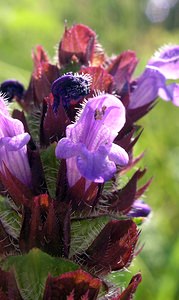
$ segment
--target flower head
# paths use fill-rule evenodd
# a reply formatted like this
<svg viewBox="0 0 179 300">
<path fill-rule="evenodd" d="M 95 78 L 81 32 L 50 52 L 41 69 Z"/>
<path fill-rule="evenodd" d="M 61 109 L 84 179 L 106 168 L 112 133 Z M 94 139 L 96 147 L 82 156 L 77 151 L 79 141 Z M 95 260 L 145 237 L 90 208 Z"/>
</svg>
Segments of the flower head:
<svg viewBox="0 0 179 300">
<path fill-rule="evenodd" d="M 57 111 L 58 107 L 60 103 L 60 99 L 62 99 L 63 106 L 67 109 L 70 105 L 70 103 L 73 99 L 76 103 L 77 102 L 82 99 L 90 93 L 90 83 L 91 79 L 90 75 L 86 74 L 78 74 L 67 73 L 67 74 L 62 76 L 55 80 L 52 86 L 51 90 L 54 97 L 54 106 L 53 104 L 54 111 Z"/>
<path fill-rule="evenodd" d="M 112 177 L 116 171 L 116 164 L 123 166 L 128 163 L 128 155 L 124 149 L 113 142 L 118 133 L 124 125 L 125 121 L 125 108 L 119 99 L 112 95 L 108 94 L 103 94 L 93 98 L 89 99 L 76 123 L 68 126 L 66 130 L 66 137 L 60 140 L 56 148 L 56 156 L 60 159 L 67 159 L 67 169 L 69 185 L 73 186 L 80 178 L 82 176 L 91 181 L 101 183 L 112 178 Z"/>
<path fill-rule="evenodd" d="M 6 80 L 0 84 L 0 90 L 1 92 L 6 98 L 9 102 L 12 101 L 13 98 L 17 98 L 17 100 L 21 100 L 22 97 L 24 92 L 24 87 L 19 81 L 13 80 Z"/>
<path fill-rule="evenodd" d="M 31 174 L 30 167 L 28 162 L 27 153 L 27 149 L 26 145 L 30 139 L 30 135 L 24 132 L 24 127 L 21 121 L 14 119 L 9 115 L 4 99 L 0 96 L 0 171 L 6 176 L 5 167 L 6 166 L 12 174 L 25 184 L 30 185 L 31 179 Z"/>
<path fill-rule="evenodd" d="M 165 79 L 163 82 L 163 84 L 159 87 L 158 96 L 167 101 L 171 100 L 172 101 L 174 105 L 179 106 L 179 84 L 175 83 L 173 83 L 167 84 L 166 80 L 170 79 L 171 80 L 175 80 L 179 79 L 179 46 L 177 45 L 169 45 L 160 49 L 156 54 L 148 63 L 147 67 L 158 71 Z"/>
<path fill-rule="evenodd" d="M 166 79 L 171 79 L 175 80 L 179 78 L 179 45 L 168 45 L 163 47 L 157 51 L 153 57 L 149 60 L 148 65 L 160 71 L 160 73 L 164 75 Z"/>
<path fill-rule="evenodd" d="M 140 107 L 154 101 L 158 96 L 167 101 L 171 100 L 176 106 L 179 106 L 179 84 L 173 83 L 167 84 L 167 79 L 175 80 L 179 78 L 179 45 L 172 45 L 170 46 L 166 46 L 160 49 L 149 61 L 142 75 L 137 79 L 135 89 L 131 93 L 129 108 L 132 109 Z"/>
</svg>

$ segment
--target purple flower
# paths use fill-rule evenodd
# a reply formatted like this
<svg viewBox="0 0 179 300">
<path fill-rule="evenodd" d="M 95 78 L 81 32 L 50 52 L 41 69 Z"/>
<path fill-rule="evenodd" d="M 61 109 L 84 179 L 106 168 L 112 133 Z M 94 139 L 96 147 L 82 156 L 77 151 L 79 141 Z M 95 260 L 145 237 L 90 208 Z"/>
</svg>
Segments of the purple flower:
<svg viewBox="0 0 179 300">
<path fill-rule="evenodd" d="M 86 74 L 82 75 L 78 74 L 68 73 L 60 77 L 53 82 L 51 90 L 54 97 L 54 103 L 53 108 L 56 112 L 60 103 L 60 99 L 62 99 L 62 102 L 65 108 L 67 108 L 70 106 L 70 102 L 73 101 L 78 102 L 90 93 L 90 85 L 91 79 L 90 75 Z"/>
<path fill-rule="evenodd" d="M 67 172 L 69 184 L 72 187 L 82 176 L 91 181 L 101 183 L 112 178 L 112 177 L 116 171 L 116 164 L 123 166 L 128 163 L 128 155 L 123 148 L 113 143 L 114 140 L 118 133 L 125 124 L 125 109 L 121 101 L 113 95 L 107 94 L 102 94 L 102 95 L 89 99 L 76 123 L 68 126 L 66 130 L 66 137 L 60 140 L 56 148 L 56 156 L 60 159 L 66 159 L 67 165 Z"/>
<path fill-rule="evenodd" d="M 179 78 L 179 45 L 168 46 L 164 47 L 155 54 L 149 61 L 144 72 L 136 81 L 135 87 L 131 92 L 130 102 L 129 107 L 130 109 L 134 109 L 142 106 L 154 101 L 158 96 L 167 101 L 171 100 L 176 106 L 179 106 L 179 84 L 175 83 L 167 84 L 167 79 L 175 80 Z"/>
<path fill-rule="evenodd" d="M 8 101 L 9 102 L 11 102 L 15 97 L 17 100 L 21 100 L 24 92 L 24 86 L 18 81 L 11 79 L 12 80 L 7 80 L 1 83 L 0 86 L 0 91 Z"/>
<path fill-rule="evenodd" d="M 139 199 L 135 201 L 131 209 L 127 215 L 131 217 L 146 217 L 150 214 L 151 210 L 150 206 L 143 201 Z"/>
<path fill-rule="evenodd" d="M 169 45 L 165 46 L 160 49 L 155 54 L 150 60 L 147 65 L 149 68 L 149 66 L 156 69 L 156 70 L 160 71 L 160 73 L 164 75 L 166 79 L 171 79 L 175 80 L 179 78 L 179 45 Z"/>
<path fill-rule="evenodd" d="M 130 102 L 128 108 L 131 109 L 135 109 L 139 107 L 143 106 L 153 101 L 158 97 L 159 89 L 160 87 L 164 87 L 165 85 L 165 78 L 159 71 L 146 68 L 146 69 L 140 77 L 136 80 L 135 85 L 132 82 L 132 88 L 130 98 Z"/>
<path fill-rule="evenodd" d="M 31 182 L 31 173 L 29 164 L 27 156 L 27 149 L 26 145 L 30 139 L 30 135 L 24 132 L 24 128 L 22 122 L 16 119 L 13 119 L 9 114 L 5 103 L 3 97 L 0 97 L 0 170 L 5 176 L 5 172 L 4 163 L 12 174 L 25 184 L 29 186 Z"/>
</svg>

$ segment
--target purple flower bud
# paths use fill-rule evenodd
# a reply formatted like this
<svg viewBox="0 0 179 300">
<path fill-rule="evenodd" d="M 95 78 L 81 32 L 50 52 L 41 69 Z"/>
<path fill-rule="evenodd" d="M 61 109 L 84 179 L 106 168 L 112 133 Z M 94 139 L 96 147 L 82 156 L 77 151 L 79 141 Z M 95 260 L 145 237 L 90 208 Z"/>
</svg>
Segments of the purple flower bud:
<svg viewBox="0 0 179 300">
<path fill-rule="evenodd" d="M 31 185 L 31 172 L 28 160 L 27 153 L 27 149 L 26 145 L 30 139 L 30 135 L 24 132 L 24 127 L 21 121 L 12 118 L 9 114 L 3 98 L 0 96 L 0 171 L 6 176 L 4 165 L 7 167 L 12 174 L 25 184 L 29 186 Z"/>
<path fill-rule="evenodd" d="M 131 209 L 127 215 L 130 217 L 146 217 L 150 214 L 151 210 L 150 206 L 145 203 L 144 201 L 140 200 L 136 200 L 133 205 Z"/>
<path fill-rule="evenodd" d="M 11 102 L 16 96 L 17 100 L 21 100 L 22 97 L 24 92 L 24 87 L 19 81 L 13 80 L 7 80 L 3 82 L 2 82 L 0 86 L 0 91 L 6 99 L 10 102 Z"/>
<path fill-rule="evenodd" d="M 66 138 L 62 138 L 58 143 L 56 150 L 56 156 L 60 159 L 66 159 L 68 180 L 70 186 L 72 186 L 80 179 L 81 175 L 90 181 L 101 183 L 112 178 L 112 177 L 116 171 L 116 164 L 123 166 L 128 163 L 128 155 L 123 148 L 113 143 L 113 141 L 125 123 L 125 109 L 121 101 L 113 95 L 107 94 L 102 94 L 102 95 L 89 99 L 76 123 L 68 126 L 66 130 Z"/>
<path fill-rule="evenodd" d="M 84 97 L 90 93 L 90 87 L 91 79 L 90 75 L 84 74 L 84 75 L 68 73 L 67 74 L 60 77 L 56 80 L 53 82 L 51 90 L 54 97 L 54 103 L 53 107 L 54 111 L 57 111 L 60 101 L 60 99 L 62 99 L 63 105 L 66 109 L 70 106 L 70 102 L 73 100 L 77 102 L 84 98 Z"/>
</svg>

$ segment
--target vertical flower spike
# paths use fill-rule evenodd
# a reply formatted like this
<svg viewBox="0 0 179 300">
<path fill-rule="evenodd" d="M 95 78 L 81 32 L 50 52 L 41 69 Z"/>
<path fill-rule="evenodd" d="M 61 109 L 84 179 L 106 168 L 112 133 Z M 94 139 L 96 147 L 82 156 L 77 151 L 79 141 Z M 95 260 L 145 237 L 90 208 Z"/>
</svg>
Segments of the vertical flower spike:
<svg viewBox="0 0 179 300">
<path fill-rule="evenodd" d="M 66 137 L 60 140 L 56 148 L 56 156 L 60 159 L 66 159 L 67 165 L 67 174 L 70 187 L 74 185 L 80 178 L 82 176 L 91 181 L 99 183 L 102 183 L 112 178 L 112 177 L 116 171 L 116 164 L 123 166 L 128 163 L 128 155 L 123 148 L 113 143 L 113 141 L 125 123 L 125 108 L 119 99 L 112 95 L 108 94 L 102 94 L 102 95 L 89 99 L 76 123 L 68 126 L 66 130 Z"/>
<path fill-rule="evenodd" d="M 53 82 L 51 90 L 54 97 L 54 101 L 53 108 L 55 112 L 58 110 L 58 107 L 60 103 L 60 100 L 62 100 L 63 105 L 66 109 L 67 108 L 73 103 L 74 100 L 75 103 L 80 101 L 81 100 L 90 93 L 90 88 L 91 76 L 87 74 L 75 74 L 69 73 L 67 74 L 62 76 Z"/>
<path fill-rule="evenodd" d="M 19 81 L 13 80 L 7 80 L 3 82 L 2 82 L 0 86 L 0 91 L 6 99 L 10 102 L 14 99 L 13 98 L 17 99 L 19 101 L 21 100 L 24 92 L 24 87 Z"/>
<path fill-rule="evenodd" d="M 25 184 L 29 186 L 31 185 L 31 173 L 27 155 L 27 149 L 26 145 L 30 139 L 30 135 L 24 132 L 24 128 L 22 122 L 16 119 L 13 119 L 9 114 L 3 98 L 0 96 L 0 171 L 6 176 L 5 165 L 12 174 Z"/>
</svg>

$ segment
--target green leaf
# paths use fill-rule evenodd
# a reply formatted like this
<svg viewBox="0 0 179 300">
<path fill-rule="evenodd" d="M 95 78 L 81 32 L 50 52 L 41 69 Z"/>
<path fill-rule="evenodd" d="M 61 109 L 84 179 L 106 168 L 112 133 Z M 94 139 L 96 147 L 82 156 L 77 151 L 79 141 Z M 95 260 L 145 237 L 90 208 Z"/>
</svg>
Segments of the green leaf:
<svg viewBox="0 0 179 300">
<path fill-rule="evenodd" d="M 59 162 L 56 158 L 55 153 L 56 143 L 52 144 L 46 149 L 41 151 L 40 155 L 41 157 L 42 162 L 46 180 L 49 192 L 52 198 L 55 197 L 56 185 L 56 180 L 58 172 L 59 166 Z"/>
<path fill-rule="evenodd" d="M 53 276 L 58 276 L 64 273 L 77 270 L 79 267 L 78 265 L 70 261 L 65 259 L 52 257 L 38 249 L 34 248 L 28 254 L 17 256 L 11 256 L 0 262 L 1 268 L 6 271 L 13 269 L 19 290 L 24 300 L 41 300 L 43 296 L 44 289 L 46 280 L 49 273 Z"/>
<path fill-rule="evenodd" d="M 21 217 L 15 209 L 15 206 L 14 209 L 13 209 L 10 202 L 11 201 L 6 198 L 0 197 L 0 219 L 3 226 L 7 233 L 11 236 L 16 239 L 19 237 L 21 226 Z"/>
<path fill-rule="evenodd" d="M 107 216 L 99 216 L 101 217 L 86 218 L 88 219 L 80 220 L 73 220 L 71 224 L 71 241 L 70 256 L 71 258 L 74 254 L 78 254 L 82 252 L 87 249 L 94 240 L 98 235 L 111 218 Z"/>
<path fill-rule="evenodd" d="M 26 116 L 27 123 L 32 137 L 35 141 L 39 141 L 39 130 L 41 119 L 41 113 L 40 109 L 36 108 L 35 110 L 28 114 Z"/>
</svg>

